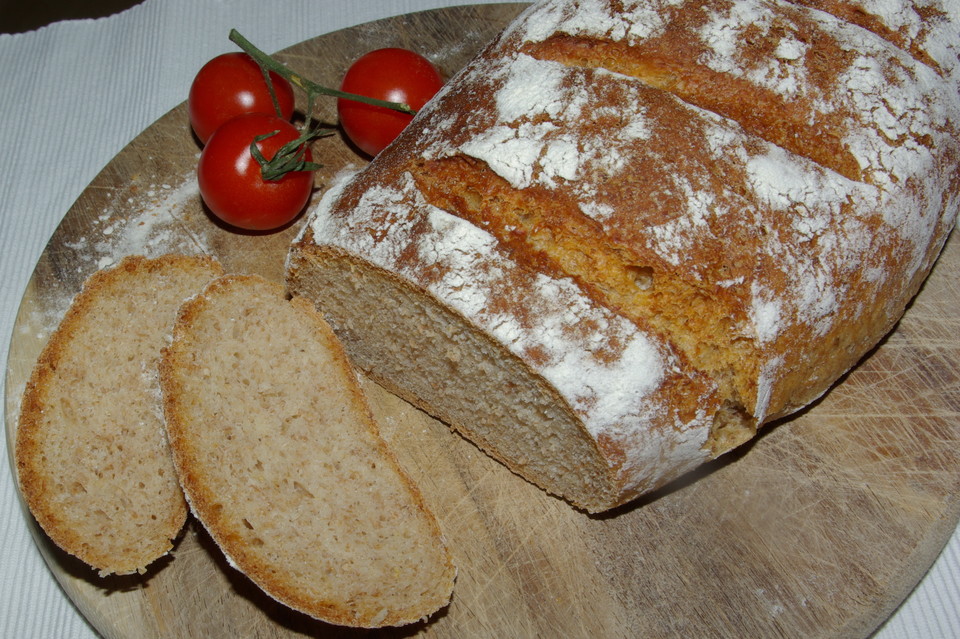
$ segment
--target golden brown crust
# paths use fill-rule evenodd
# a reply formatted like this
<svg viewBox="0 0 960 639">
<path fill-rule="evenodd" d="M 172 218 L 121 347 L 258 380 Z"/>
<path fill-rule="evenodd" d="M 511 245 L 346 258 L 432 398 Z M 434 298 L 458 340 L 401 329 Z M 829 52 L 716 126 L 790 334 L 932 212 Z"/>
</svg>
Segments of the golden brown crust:
<svg viewBox="0 0 960 639">
<path fill-rule="evenodd" d="M 947 3 L 940 1 L 918 3 L 907 0 L 889 3 L 874 3 L 857 0 L 789 0 L 794 3 L 826 12 L 843 20 L 867 29 L 901 49 L 908 52 L 918 61 L 935 69 L 943 76 L 948 77 L 960 67 L 960 50 L 943 46 L 939 41 L 943 33 L 960 33 L 960 18 Z"/>
<path fill-rule="evenodd" d="M 609 468 L 632 468 L 621 489 L 633 496 L 751 438 L 759 425 L 789 414 L 819 397 L 891 329 L 928 273 L 956 220 L 960 189 L 960 109 L 955 14 L 903 0 L 908 15 L 872 15 L 827 1 L 791 2 L 752 0 L 593 2 L 549 0 L 536 3 L 470 64 L 366 170 L 324 197 L 304 238 L 324 248 L 334 247 L 401 278 L 440 308 L 454 309 L 502 346 L 487 362 L 496 368 L 517 356 L 555 387 L 608 457 Z M 585 361 L 598 344 L 580 331 L 589 314 L 601 326 L 626 320 L 661 359 L 649 369 L 677 371 L 692 383 L 669 386 L 677 377 L 661 376 L 652 392 L 645 379 L 613 379 L 600 373 L 618 358 L 592 357 L 592 367 L 578 378 L 566 364 Z M 640 389 L 634 408 L 662 392 L 661 420 L 609 401 L 625 385 Z M 308 271 L 290 275 L 300 288 L 336 277 L 308 259 Z M 546 290 L 561 291 L 578 311 L 530 301 Z M 334 322 L 351 331 L 361 308 Z M 511 295 L 504 272 L 527 282 Z M 496 444 L 506 426 L 477 437 Z M 291 266 L 299 255 L 310 251 L 295 243 Z M 405 373 L 399 373 L 392 385 L 403 388 Z M 548 339 L 548 326 L 564 329 Z M 520 459 L 539 455 L 532 446 Z"/>
<path fill-rule="evenodd" d="M 120 334 L 106 334 L 104 340 L 125 343 L 130 366 L 119 360 L 109 362 L 110 367 L 130 371 L 131 375 L 149 363 L 151 349 L 157 360 L 165 339 L 164 320 L 171 323 L 181 300 L 197 291 L 204 280 L 223 273 L 213 258 L 170 255 L 151 260 L 137 256 L 125 258 L 115 268 L 97 272 L 89 278 L 43 350 L 27 384 L 22 403 L 15 452 L 18 481 L 25 502 L 41 527 L 58 546 L 105 574 L 143 571 L 149 563 L 169 551 L 188 514 L 162 435 L 160 421 L 136 423 L 138 413 L 160 413 L 155 374 L 144 371 L 146 387 L 104 401 L 125 400 L 130 421 L 113 421 L 117 414 L 103 413 L 103 423 L 97 422 L 99 399 L 83 389 L 97 384 L 105 372 L 96 352 L 100 331 L 119 330 L 132 323 L 156 324 L 157 331 L 145 330 L 146 337 L 126 339 Z M 134 316 L 125 313 L 124 305 L 137 305 L 137 298 L 151 300 L 162 297 L 166 303 L 155 312 Z M 182 277 L 197 287 L 174 286 L 179 290 L 158 295 L 153 289 L 161 279 Z M 146 495 L 147 486 L 162 487 L 161 495 Z M 167 475 L 159 480 L 147 476 L 159 472 Z M 137 459 L 146 459 L 146 465 L 139 465 Z"/>
</svg>

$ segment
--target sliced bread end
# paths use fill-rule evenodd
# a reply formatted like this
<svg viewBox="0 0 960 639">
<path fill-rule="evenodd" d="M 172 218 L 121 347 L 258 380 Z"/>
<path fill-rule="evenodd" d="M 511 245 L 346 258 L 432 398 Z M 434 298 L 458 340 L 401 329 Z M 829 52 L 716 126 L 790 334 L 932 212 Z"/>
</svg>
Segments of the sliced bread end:
<svg viewBox="0 0 960 639">
<path fill-rule="evenodd" d="M 255 276 L 230 276 L 218 279 L 181 309 L 171 346 L 164 352 L 161 374 L 167 430 L 180 480 L 192 509 L 231 562 L 273 598 L 290 607 L 331 623 L 360 627 L 380 627 L 416 622 L 448 604 L 456 573 L 435 519 L 379 434 L 354 372 L 333 332 L 309 302 L 299 298 L 288 300 L 283 287 Z"/>
<path fill-rule="evenodd" d="M 149 564 L 169 551 L 188 514 L 164 436 L 157 369 L 162 347 L 166 346 L 177 310 L 184 299 L 199 292 L 208 281 L 224 273 L 218 262 L 208 257 L 169 255 L 158 258 L 128 257 L 113 268 L 97 272 L 88 279 L 43 350 L 27 384 L 23 398 L 16 439 L 15 461 L 19 485 L 26 504 L 43 530 L 58 546 L 105 574 L 143 572 Z"/>
</svg>

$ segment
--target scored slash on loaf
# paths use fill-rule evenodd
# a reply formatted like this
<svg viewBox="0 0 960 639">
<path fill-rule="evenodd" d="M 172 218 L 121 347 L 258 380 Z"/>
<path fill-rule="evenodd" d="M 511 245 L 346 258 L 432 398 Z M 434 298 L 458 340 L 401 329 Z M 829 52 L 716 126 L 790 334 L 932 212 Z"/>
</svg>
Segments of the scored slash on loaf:
<svg viewBox="0 0 960 639">
<path fill-rule="evenodd" d="M 661 485 L 752 438 L 760 425 L 793 413 L 818 398 L 892 328 L 926 277 L 956 221 L 960 191 L 959 8 L 946 2 L 840 3 L 829 0 L 644 0 L 633 2 L 550 0 L 536 3 L 451 81 L 393 144 L 357 175 L 344 177 L 328 191 L 288 255 L 287 280 L 292 292 L 316 300 L 356 363 L 385 386 L 445 421 L 517 473 L 590 512 L 609 509 Z"/>
</svg>

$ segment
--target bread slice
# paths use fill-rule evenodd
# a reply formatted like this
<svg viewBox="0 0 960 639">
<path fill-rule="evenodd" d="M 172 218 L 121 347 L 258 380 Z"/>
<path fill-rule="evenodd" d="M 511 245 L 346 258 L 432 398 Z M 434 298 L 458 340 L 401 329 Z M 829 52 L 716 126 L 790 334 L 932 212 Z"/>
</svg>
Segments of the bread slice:
<svg viewBox="0 0 960 639">
<path fill-rule="evenodd" d="M 157 369 L 162 347 L 168 342 L 176 312 L 184 299 L 199 292 L 205 283 L 223 273 L 220 266 L 213 258 L 170 255 L 155 259 L 127 257 L 111 270 L 99 271 L 89 278 L 42 352 L 24 393 L 16 440 L 15 460 L 20 488 L 27 505 L 42 528 L 56 544 L 104 574 L 142 572 L 148 564 L 168 552 L 185 521 L 187 510 L 164 436 Z"/>
<path fill-rule="evenodd" d="M 435 519 L 426 509 L 421 496 L 380 437 L 353 370 L 334 334 L 309 302 L 299 297 L 288 301 L 283 287 L 255 276 L 228 275 L 217 280 L 181 309 L 172 341 L 160 365 L 168 435 L 181 482 L 191 508 L 230 561 L 273 598 L 290 607 L 327 622 L 360 627 L 398 625 L 419 620 L 449 603 L 455 572 Z"/>
</svg>

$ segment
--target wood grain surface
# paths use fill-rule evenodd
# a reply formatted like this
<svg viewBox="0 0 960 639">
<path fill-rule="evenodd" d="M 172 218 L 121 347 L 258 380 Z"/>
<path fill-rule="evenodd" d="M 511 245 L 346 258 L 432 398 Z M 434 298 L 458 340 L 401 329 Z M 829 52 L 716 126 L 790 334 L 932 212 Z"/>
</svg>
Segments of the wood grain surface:
<svg viewBox="0 0 960 639">
<path fill-rule="evenodd" d="M 960 245 L 953 238 L 926 285 L 894 333 L 820 402 L 792 419 L 767 428 L 755 442 L 650 497 L 602 516 L 587 516 L 520 479 L 441 424 L 370 383 L 372 405 L 385 433 L 438 517 L 460 570 L 452 604 L 426 623 L 378 632 L 358 632 L 319 623 L 276 604 L 227 564 L 198 523 L 191 521 L 173 553 L 144 575 L 101 579 L 85 566 L 58 551 L 39 530 L 35 535 L 54 575 L 88 620 L 107 638 L 200 637 L 214 638 L 377 635 L 403 637 L 865 637 L 893 611 L 932 563 L 958 522 L 960 380 L 960 334 L 955 313 Z M 193 173 L 199 150 L 181 105 L 143 132 L 104 169 L 65 216 L 37 266 L 22 303 L 11 345 L 6 390 L 7 437 L 12 451 L 20 394 L 40 349 L 86 276 L 130 253 L 153 255 L 171 251 L 209 252 L 231 271 L 257 273 L 281 282 L 286 248 L 304 220 L 274 235 L 236 235 L 216 225 L 201 207 Z M 315 38 L 280 53 L 281 60 L 317 81 L 333 86 L 354 57 L 377 46 L 404 46 L 424 50 L 449 75 L 522 8 L 518 4 L 452 8 L 394 18 Z M 315 153 L 326 165 L 317 178 L 318 195 L 338 169 L 365 162 L 336 136 L 317 141 Z M 320 116 L 333 121 L 332 104 Z"/>
</svg>

